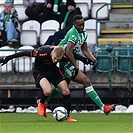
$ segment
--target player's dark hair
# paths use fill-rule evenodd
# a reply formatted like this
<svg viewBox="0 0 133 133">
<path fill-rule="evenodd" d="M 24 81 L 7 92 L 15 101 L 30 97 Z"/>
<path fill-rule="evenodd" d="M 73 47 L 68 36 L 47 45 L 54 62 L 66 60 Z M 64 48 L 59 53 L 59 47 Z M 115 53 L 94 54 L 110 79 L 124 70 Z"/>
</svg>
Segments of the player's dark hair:
<svg viewBox="0 0 133 133">
<path fill-rule="evenodd" d="M 74 24 L 76 20 L 79 20 L 84 18 L 80 15 L 75 15 L 73 18 L 73 22 Z"/>
</svg>

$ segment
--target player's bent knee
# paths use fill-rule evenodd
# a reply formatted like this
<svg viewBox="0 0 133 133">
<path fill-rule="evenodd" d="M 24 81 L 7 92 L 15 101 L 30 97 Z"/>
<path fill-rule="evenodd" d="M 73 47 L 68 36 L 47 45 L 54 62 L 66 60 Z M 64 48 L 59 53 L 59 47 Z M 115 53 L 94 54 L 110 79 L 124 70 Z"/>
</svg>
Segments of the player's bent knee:
<svg viewBox="0 0 133 133">
<path fill-rule="evenodd" d="M 91 84 L 90 80 L 86 78 L 84 81 L 83 79 L 83 83 L 85 87 L 92 85 Z"/>
<path fill-rule="evenodd" d="M 47 96 L 48 96 L 53 92 L 50 90 L 46 90 L 42 92 Z"/>
<path fill-rule="evenodd" d="M 68 89 L 64 89 L 66 90 L 62 90 L 62 94 L 65 95 L 69 95 L 70 94 L 70 90 Z"/>
</svg>

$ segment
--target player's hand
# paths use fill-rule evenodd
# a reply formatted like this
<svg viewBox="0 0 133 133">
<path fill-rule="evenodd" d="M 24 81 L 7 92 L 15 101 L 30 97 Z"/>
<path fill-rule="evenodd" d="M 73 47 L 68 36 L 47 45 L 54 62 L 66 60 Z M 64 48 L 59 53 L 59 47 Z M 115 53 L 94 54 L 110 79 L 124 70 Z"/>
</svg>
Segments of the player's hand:
<svg viewBox="0 0 133 133">
<path fill-rule="evenodd" d="M 83 62 L 83 63 L 88 65 L 89 64 L 95 66 L 97 66 L 97 61 L 95 61 L 97 60 L 93 61 L 87 58 L 85 58 Z"/>
<path fill-rule="evenodd" d="M 2 66 L 8 62 L 8 60 L 9 62 L 8 57 L 4 57 L 0 58 L 0 63 L 2 63 L 1 66 Z"/>
<path fill-rule="evenodd" d="M 95 60 L 96 61 L 92 61 L 92 66 L 93 64 L 92 70 L 96 72 L 96 70 L 98 62 Z"/>
<path fill-rule="evenodd" d="M 92 61 L 90 59 L 86 58 L 84 58 L 83 63 L 87 65 L 92 63 Z"/>
<path fill-rule="evenodd" d="M 96 67 L 98 63 L 97 64 L 97 60 L 93 61 L 92 60 L 90 64 L 94 66 L 95 67 Z"/>
<path fill-rule="evenodd" d="M 75 80 L 76 75 L 77 76 L 79 69 L 77 69 L 75 68 L 72 73 L 73 80 L 74 78 Z"/>
</svg>

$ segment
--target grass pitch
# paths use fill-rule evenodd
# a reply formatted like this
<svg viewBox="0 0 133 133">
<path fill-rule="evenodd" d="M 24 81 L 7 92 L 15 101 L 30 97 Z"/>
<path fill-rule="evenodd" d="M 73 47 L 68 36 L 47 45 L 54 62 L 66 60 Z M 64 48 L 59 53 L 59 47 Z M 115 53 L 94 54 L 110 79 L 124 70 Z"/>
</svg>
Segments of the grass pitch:
<svg viewBox="0 0 133 133">
<path fill-rule="evenodd" d="M 40 117 L 36 114 L 28 113 L 0 113 L 0 133 L 133 133 L 133 114 L 123 114 L 125 113 L 119 114 L 115 114 L 113 113 L 108 116 L 105 115 L 101 113 L 82 113 L 71 114 L 72 117 L 77 119 L 79 121 L 75 122 L 68 122 L 66 121 L 62 122 L 58 122 L 53 118 L 52 113 L 48 113 L 48 118 Z"/>
</svg>

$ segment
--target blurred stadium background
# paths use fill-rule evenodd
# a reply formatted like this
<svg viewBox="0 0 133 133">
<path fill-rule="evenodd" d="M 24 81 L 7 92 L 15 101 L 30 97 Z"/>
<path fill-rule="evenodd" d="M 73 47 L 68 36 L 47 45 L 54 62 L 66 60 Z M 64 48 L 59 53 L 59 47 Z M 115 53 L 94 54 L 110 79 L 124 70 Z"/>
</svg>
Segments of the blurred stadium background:
<svg viewBox="0 0 133 133">
<path fill-rule="evenodd" d="M 105 104 L 109 104 L 113 103 L 126 106 L 133 104 L 133 0 L 75 0 L 76 4 L 80 7 L 82 12 L 85 19 L 85 26 L 87 30 L 89 36 L 88 40 L 88 47 L 97 58 L 98 64 L 96 68 L 90 65 L 85 65 L 78 61 L 80 70 L 84 72 L 88 76 L 92 82 L 95 89 Z M 0 108 L 7 108 L 11 105 L 24 107 L 33 106 L 37 106 L 36 101 L 40 96 L 40 90 L 36 88 L 34 84 L 34 80 L 32 76 L 32 72 L 34 63 L 34 58 L 22 57 L 21 58 L 12 60 L 2 67 L 0 65 Z M 37 24 L 35 25 L 34 21 L 28 24 L 29 28 L 24 28 L 24 23 L 28 21 L 28 20 L 24 13 L 25 8 L 21 0 L 14 0 L 15 7 L 18 11 L 19 15 L 20 23 L 21 36 L 20 41 L 21 47 L 17 49 L 10 48 L 6 46 L 0 48 L 0 57 L 12 54 L 16 52 L 28 49 L 32 49 L 38 47 L 38 44 L 46 41 L 42 38 L 47 38 L 49 35 L 58 30 L 52 28 L 49 34 L 50 29 L 42 29 L 40 24 L 37 31 Z M 85 95 L 84 86 L 76 83 L 71 83 L 70 85 L 72 101 L 72 108 L 75 109 L 80 110 L 84 109 L 91 110 L 99 108 Z M 57 106 L 62 104 L 62 98 L 61 94 L 52 99 L 49 105 L 49 108 L 52 109 Z M 0 10 L 2 10 L 3 6 L 2 0 L 0 0 Z"/>
</svg>

